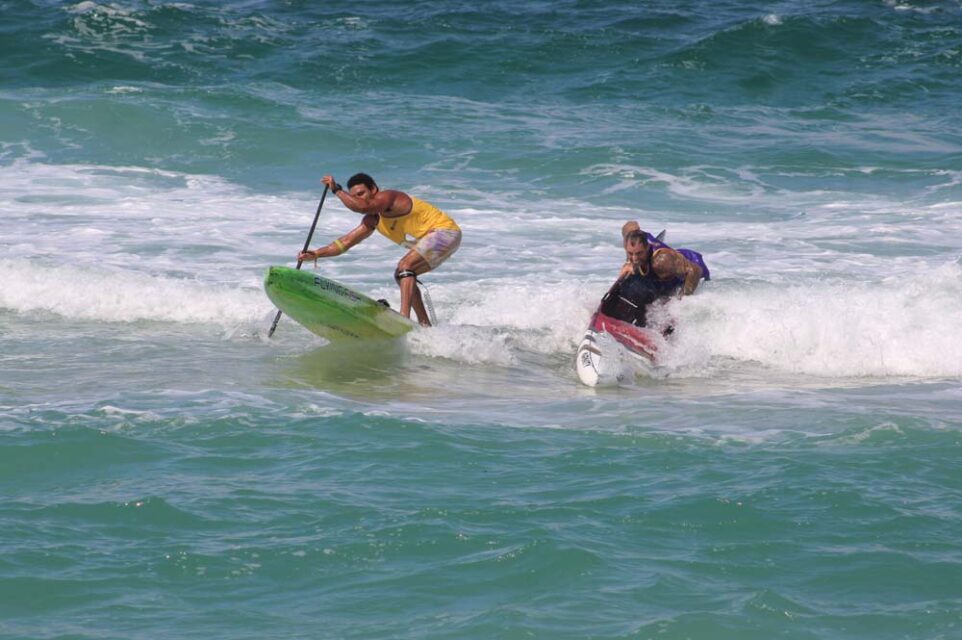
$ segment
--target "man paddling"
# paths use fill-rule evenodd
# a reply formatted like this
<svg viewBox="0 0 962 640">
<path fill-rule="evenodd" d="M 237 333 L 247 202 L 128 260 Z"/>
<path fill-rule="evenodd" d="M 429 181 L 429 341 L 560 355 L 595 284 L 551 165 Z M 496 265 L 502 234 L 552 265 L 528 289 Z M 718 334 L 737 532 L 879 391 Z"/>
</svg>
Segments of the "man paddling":
<svg viewBox="0 0 962 640">
<path fill-rule="evenodd" d="M 605 315 L 641 326 L 647 326 L 647 307 L 655 301 L 675 295 L 692 295 L 702 278 L 709 279 L 710 275 L 701 255 L 697 252 L 687 249 L 672 249 L 654 237 L 641 230 L 636 222 L 629 222 L 623 226 L 623 241 L 627 259 L 620 271 L 616 282 L 602 301 L 602 311 Z"/>
<path fill-rule="evenodd" d="M 345 191 L 330 174 L 321 179 L 348 209 L 364 215 L 359 226 L 323 247 L 298 253 L 299 262 L 340 255 L 372 235 L 376 230 L 394 242 L 410 249 L 399 262 L 394 274 L 401 292 L 400 313 L 409 318 L 412 306 L 422 327 L 431 325 L 415 278 L 438 267 L 460 247 L 461 230 L 454 220 L 432 204 L 396 190 L 381 190 L 369 175 L 359 172 L 349 179 Z"/>
</svg>

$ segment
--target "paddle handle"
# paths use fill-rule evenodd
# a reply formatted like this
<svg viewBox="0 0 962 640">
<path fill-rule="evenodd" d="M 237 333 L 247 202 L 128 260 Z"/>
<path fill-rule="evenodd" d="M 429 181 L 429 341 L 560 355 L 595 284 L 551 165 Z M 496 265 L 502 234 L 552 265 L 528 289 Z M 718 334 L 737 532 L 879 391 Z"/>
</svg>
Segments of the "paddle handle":
<svg viewBox="0 0 962 640">
<path fill-rule="evenodd" d="M 321 198 L 308 235 L 305 242 L 302 252 L 306 252 L 309 248 L 321 211 L 329 189 L 326 184 Z M 282 315 L 282 311 L 278 310 L 269 329 L 268 338 L 272 337 L 278 325 L 280 319 Z M 296 267 L 297 271 L 301 268 L 303 261 L 298 260 Z"/>
</svg>

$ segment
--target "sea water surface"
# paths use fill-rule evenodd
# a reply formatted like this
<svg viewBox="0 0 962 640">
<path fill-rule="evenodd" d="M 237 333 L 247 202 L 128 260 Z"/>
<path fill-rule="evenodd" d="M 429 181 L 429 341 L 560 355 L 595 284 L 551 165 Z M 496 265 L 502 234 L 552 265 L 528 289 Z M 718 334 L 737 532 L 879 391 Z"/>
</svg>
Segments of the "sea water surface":
<svg viewBox="0 0 962 640">
<path fill-rule="evenodd" d="M 812 2 L 230 2 L 0 1 L 0 638 L 792 638 L 961 638 L 962 630 L 962 7 L 957 0 L 823 0 Z M 425 280 L 441 323 L 390 347 L 332 347 L 286 318 L 268 340 L 274 310 L 261 289 L 268 265 L 294 263 L 318 205 L 325 173 L 343 182 L 357 171 L 439 205 L 465 230 L 461 250 Z M 616 388 L 590 389 L 577 382 L 572 356 L 592 312 L 623 261 L 618 229 L 629 219 L 705 256 L 714 276 L 695 295 L 668 305 L 677 328 L 660 366 Z M 318 261 L 317 272 L 397 305 L 393 268 L 403 252 L 378 235 L 337 259 Z M 319 247 L 358 224 L 358 216 L 327 197 L 312 245 Z"/>
</svg>

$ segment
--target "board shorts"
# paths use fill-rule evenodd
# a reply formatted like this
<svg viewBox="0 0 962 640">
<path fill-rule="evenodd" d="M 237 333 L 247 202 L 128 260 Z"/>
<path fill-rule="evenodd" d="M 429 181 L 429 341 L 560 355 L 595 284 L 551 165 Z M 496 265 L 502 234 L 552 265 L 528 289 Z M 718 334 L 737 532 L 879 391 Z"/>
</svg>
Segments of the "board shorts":
<svg viewBox="0 0 962 640">
<path fill-rule="evenodd" d="M 407 243 L 406 246 L 420 254 L 433 270 L 449 258 L 460 246 L 462 234 L 460 230 L 438 229 L 429 232 L 416 241 Z"/>
</svg>

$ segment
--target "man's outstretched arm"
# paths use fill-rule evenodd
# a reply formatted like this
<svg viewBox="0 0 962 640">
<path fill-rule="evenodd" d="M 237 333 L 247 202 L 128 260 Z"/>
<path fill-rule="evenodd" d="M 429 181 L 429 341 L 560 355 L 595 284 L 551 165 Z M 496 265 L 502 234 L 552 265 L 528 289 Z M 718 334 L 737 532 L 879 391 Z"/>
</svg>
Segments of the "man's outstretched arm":
<svg viewBox="0 0 962 640">
<path fill-rule="evenodd" d="M 302 262 L 340 255 L 373 234 L 377 224 L 377 216 L 367 215 L 358 226 L 346 234 L 338 238 L 329 244 L 316 250 L 305 251 L 298 254 L 298 260 Z"/>
</svg>

